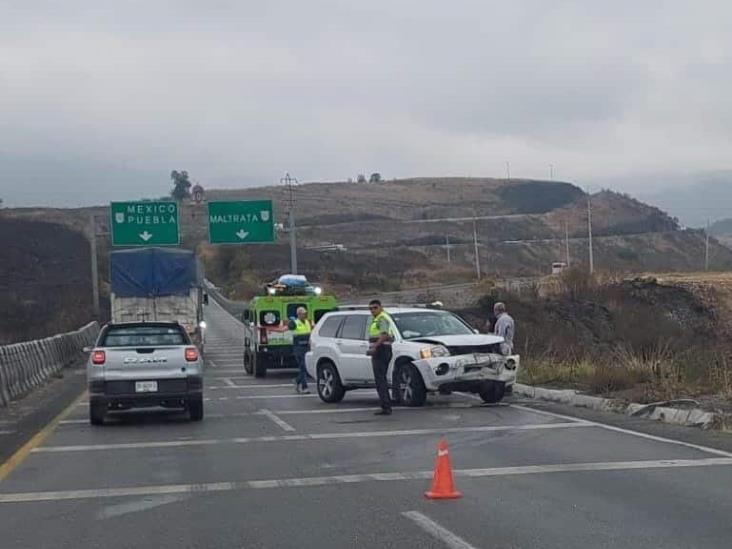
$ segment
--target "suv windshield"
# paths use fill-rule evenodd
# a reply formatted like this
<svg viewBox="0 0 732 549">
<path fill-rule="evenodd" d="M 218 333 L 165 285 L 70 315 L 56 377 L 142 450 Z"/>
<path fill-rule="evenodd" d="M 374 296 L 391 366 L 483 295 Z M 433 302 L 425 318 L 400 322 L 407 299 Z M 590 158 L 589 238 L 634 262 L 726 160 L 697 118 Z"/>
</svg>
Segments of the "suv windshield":
<svg viewBox="0 0 732 549">
<path fill-rule="evenodd" d="M 396 313 L 391 315 L 397 327 L 403 338 L 408 339 L 427 336 L 446 335 L 467 335 L 473 333 L 471 329 L 460 319 L 454 314 L 447 312 L 441 312 L 431 311 L 427 312 Z"/>
<path fill-rule="evenodd" d="M 182 329 L 176 326 L 169 326 L 154 325 L 150 326 L 130 326 L 110 327 L 104 336 L 101 346 L 106 347 L 147 346 L 174 345 L 181 345 L 188 344 L 188 340 Z"/>
</svg>

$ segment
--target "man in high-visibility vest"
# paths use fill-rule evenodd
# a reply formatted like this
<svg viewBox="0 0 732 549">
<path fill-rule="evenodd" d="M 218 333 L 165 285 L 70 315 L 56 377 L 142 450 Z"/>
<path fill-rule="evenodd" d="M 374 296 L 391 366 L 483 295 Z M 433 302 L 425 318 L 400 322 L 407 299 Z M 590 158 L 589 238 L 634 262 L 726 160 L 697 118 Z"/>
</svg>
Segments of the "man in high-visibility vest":
<svg viewBox="0 0 732 549">
<path fill-rule="evenodd" d="M 377 390 L 380 401 L 381 409 L 375 415 L 391 415 L 392 411 L 387 379 L 387 373 L 392 357 L 393 330 L 389 316 L 383 309 L 380 300 L 372 300 L 369 304 L 369 309 L 372 315 L 371 321 L 369 325 L 369 349 L 368 353 L 371 357 L 373 372 Z"/>
<path fill-rule="evenodd" d="M 307 316 L 307 310 L 303 307 L 298 307 L 297 312 L 297 318 L 290 320 L 288 327 L 293 333 L 293 353 L 299 372 L 295 380 L 296 392 L 300 394 L 310 394 L 307 383 L 307 374 L 305 362 L 305 356 L 309 349 L 311 328 L 311 324 Z"/>
</svg>

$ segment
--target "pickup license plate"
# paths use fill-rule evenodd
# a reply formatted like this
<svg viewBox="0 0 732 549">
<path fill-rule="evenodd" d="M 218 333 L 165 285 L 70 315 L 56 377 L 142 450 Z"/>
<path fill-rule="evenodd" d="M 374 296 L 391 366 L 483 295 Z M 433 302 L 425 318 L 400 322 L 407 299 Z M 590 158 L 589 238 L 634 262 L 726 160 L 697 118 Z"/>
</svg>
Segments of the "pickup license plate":
<svg viewBox="0 0 732 549">
<path fill-rule="evenodd" d="M 135 393 L 143 393 L 158 392 L 158 381 L 142 381 L 140 382 L 135 382 Z"/>
</svg>

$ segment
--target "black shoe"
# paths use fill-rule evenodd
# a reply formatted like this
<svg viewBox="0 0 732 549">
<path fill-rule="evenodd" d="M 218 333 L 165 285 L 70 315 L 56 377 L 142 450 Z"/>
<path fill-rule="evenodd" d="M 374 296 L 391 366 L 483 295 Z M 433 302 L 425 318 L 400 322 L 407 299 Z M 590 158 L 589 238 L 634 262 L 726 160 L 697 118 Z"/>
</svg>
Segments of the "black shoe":
<svg viewBox="0 0 732 549">
<path fill-rule="evenodd" d="M 387 416 L 392 414 L 392 410 L 390 409 L 382 409 L 374 413 L 374 415 L 381 416 Z"/>
</svg>

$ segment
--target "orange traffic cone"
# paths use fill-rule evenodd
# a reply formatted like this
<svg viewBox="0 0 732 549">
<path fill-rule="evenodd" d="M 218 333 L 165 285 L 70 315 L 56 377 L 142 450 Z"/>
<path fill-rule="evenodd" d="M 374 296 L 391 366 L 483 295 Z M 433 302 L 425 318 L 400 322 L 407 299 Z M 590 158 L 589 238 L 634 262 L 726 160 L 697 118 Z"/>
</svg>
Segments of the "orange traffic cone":
<svg viewBox="0 0 732 549">
<path fill-rule="evenodd" d="M 425 497 L 432 499 L 454 499 L 462 497 L 462 493 L 456 490 L 453 477 L 447 442 L 443 437 L 438 444 L 438 454 L 434 472 L 433 480 L 431 489 L 425 493 Z"/>
</svg>

